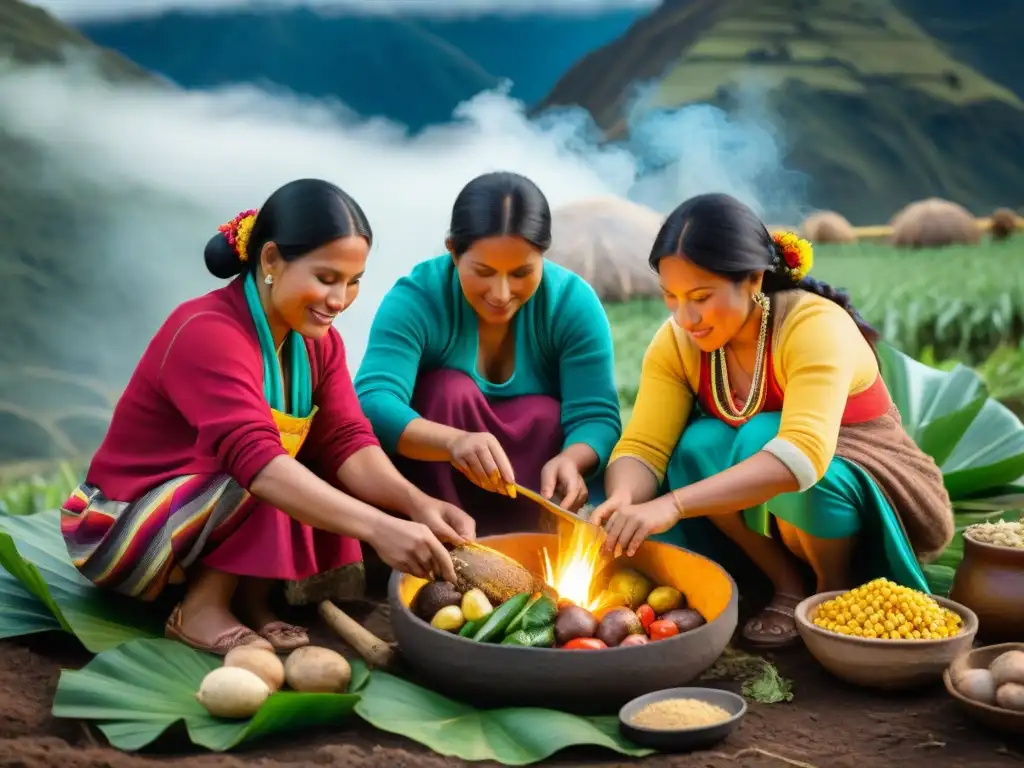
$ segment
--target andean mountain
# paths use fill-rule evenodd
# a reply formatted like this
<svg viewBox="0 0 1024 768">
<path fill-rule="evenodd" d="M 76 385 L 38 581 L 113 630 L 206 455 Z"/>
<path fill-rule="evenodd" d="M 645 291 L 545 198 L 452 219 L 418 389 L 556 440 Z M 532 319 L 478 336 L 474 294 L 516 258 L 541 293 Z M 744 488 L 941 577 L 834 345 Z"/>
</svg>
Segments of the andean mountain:
<svg viewBox="0 0 1024 768">
<path fill-rule="evenodd" d="M 150 18 L 83 23 L 78 28 L 97 44 L 117 50 L 133 61 L 187 88 L 205 88 L 234 83 L 265 83 L 317 98 L 334 97 L 364 116 L 386 116 L 414 129 L 448 121 L 456 105 L 508 78 L 513 84 L 511 95 L 531 105 L 542 98 L 576 60 L 620 35 L 640 14 L 634 10 L 614 9 L 592 14 L 561 14 L 485 15 L 463 18 L 338 14 L 325 15 L 299 8 L 201 12 L 174 11 Z"/>
<path fill-rule="evenodd" d="M 952 198 L 980 214 L 1002 205 L 1019 206 L 1024 200 L 1024 84 L 1019 63 L 1008 52 L 991 50 L 995 42 L 1024 31 L 1024 5 L 1017 0 L 988 0 L 987 10 L 967 1 L 944 0 L 937 15 L 930 15 L 930 0 L 903 0 L 900 6 L 885 0 L 667 0 L 659 9 L 636 22 L 624 36 L 583 58 L 559 82 L 536 110 L 559 105 L 582 105 L 613 140 L 629 131 L 628 112 L 637 82 L 654 84 L 646 109 L 671 109 L 698 102 L 712 103 L 734 114 L 752 108 L 744 89 L 753 86 L 757 111 L 767 112 L 787 143 L 787 166 L 808 175 L 808 200 L 816 207 L 838 209 L 857 224 L 882 223 L 909 201 L 934 195 Z M 944 43 L 927 34 L 914 20 L 919 15 L 951 39 Z M 968 58 L 989 73 L 988 77 L 963 61 Z"/>
</svg>

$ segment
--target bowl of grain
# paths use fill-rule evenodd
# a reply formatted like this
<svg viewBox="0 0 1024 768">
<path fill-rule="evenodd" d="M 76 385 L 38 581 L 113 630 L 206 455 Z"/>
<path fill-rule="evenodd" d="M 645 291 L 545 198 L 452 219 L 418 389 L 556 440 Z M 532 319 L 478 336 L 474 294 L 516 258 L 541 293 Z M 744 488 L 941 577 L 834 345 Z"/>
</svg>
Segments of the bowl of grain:
<svg viewBox="0 0 1024 768">
<path fill-rule="evenodd" d="M 619 712 L 620 730 L 624 736 L 635 743 L 662 751 L 676 751 L 708 747 L 724 739 L 739 725 L 747 710 L 746 702 L 741 696 L 724 690 L 696 687 L 684 687 L 656 691 L 639 697 L 626 704 Z"/>
<path fill-rule="evenodd" d="M 908 689 L 939 682 L 944 670 L 957 655 L 971 648 L 978 629 L 978 618 L 970 609 L 951 600 L 928 594 L 880 578 L 851 590 L 822 593 L 806 598 L 794 609 L 797 628 L 810 654 L 832 674 L 855 685 L 886 690 Z"/>
</svg>

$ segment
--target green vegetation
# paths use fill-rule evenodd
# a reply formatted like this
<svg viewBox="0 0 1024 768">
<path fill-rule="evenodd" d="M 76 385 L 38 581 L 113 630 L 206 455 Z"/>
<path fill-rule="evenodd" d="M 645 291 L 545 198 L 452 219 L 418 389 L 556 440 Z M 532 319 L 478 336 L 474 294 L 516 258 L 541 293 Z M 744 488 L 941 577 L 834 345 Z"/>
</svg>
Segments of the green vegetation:
<svg viewBox="0 0 1024 768">
<path fill-rule="evenodd" d="M 113 81 L 149 79 L 150 75 L 133 63 L 116 53 L 94 45 L 78 32 L 59 22 L 43 9 L 15 0 L 0 0 L 0 60 L 10 58 L 17 62 L 36 64 L 48 64 L 64 62 L 70 49 L 85 51 L 95 56 L 101 72 Z"/>
<path fill-rule="evenodd" d="M 759 76 L 768 81 L 796 81 L 816 89 L 865 96 L 868 88 L 882 77 L 892 84 L 920 91 L 956 106 L 997 99 L 1019 108 L 1024 105 L 1010 89 L 993 82 L 956 59 L 908 17 L 886 2 L 852 4 L 849 0 L 822 0 L 800 3 L 773 1 L 752 4 L 726 15 L 706 29 L 700 39 L 681 56 L 677 65 L 664 75 L 653 107 L 711 100 L 717 88 L 756 64 Z"/>
</svg>

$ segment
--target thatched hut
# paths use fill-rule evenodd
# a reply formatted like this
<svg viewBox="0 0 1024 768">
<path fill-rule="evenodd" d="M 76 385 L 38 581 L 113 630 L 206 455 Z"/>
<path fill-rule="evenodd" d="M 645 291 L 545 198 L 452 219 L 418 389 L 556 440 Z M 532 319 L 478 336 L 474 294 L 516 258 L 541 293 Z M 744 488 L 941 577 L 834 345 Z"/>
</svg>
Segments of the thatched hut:
<svg viewBox="0 0 1024 768">
<path fill-rule="evenodd" d="M 1018 226 L 1018 220 L 1017 216 L 1013 210 L 1006 208 L 1001 208 L 994 211 L 990 219 L 990 233 L 993 240 L 1005 240 L 1014 234 Z"/>
<path fill-rule="evenodd" d="M 800 232 L 803 237 L 814 243 L 827 244 L 841 244 L 857 242 L 858 238 L 856 231 L 847 219 L 837 212 L 831 211 L 819 211 L 808 216 L 800 226 Z"/>
<path fill-rule="evenodd" d="M 578 274 L 593 287 L 602 301 L 615 302 L 641 297 L 659 297 L 661 293 L 657 277 L 649 268 L 647 262 L 651 248 L 664 219 L 654 211 L 624 199 L 609 197 L 577 201 L 555 209 L 552 214 L 552 245 L 546 257 Z"/>
<path fill-rule="evenodd" d="M 929 248 L 960 244 L 973 244 L 979 242 L 982 232 L 974 216 L 966 208 L 953 202 L 936 198 L 929 198 L 909 205 L 896 214 L 891 223 L 893 230 L 891 242 L 898 247 Z"/>
</svg>

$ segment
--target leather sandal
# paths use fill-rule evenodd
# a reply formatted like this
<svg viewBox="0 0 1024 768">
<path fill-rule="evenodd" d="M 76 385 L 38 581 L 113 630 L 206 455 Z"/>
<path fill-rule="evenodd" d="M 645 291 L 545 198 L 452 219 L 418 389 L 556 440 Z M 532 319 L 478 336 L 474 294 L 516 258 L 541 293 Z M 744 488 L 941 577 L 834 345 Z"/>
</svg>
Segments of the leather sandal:
<svg viewBox="0 0 1024 768">
<path fill-rule="evenodd" d="M 309 645 L 310 641 L 306 629 L 300 626 L 292 625 L 282 621 L 274 621 L 267 624 L 260 629 L 258 635 L 270 643 L 275 650 L 285 652 Z"/>
<path fill-rule="evenodd" d="M 793 646 L 799 643 L 801 639 L 796 625 L 795 607 L 804 599 L 795 595 L 776 594 L 771 601 L 760 614 L 747 621 L 742 632 L 743 639 L 752 646 L 767 649 L 779 649 Z"/>
<path fill-rule="evenodd" d="M 196 650 L 220 656 L 224 656 L 234 648 L 241 646 L 248 646 L 265 647 L 269 650 L 273 650 L 271 643 L 247 627 L 241 625 L 220 634 L 211 645 L 196 640 L 190 637 L 183 631 L 181 621 L 181 610 L 179 605 L 174 608 L 165 626 L 165 637 L 181 642 Z"/>
</svg>

